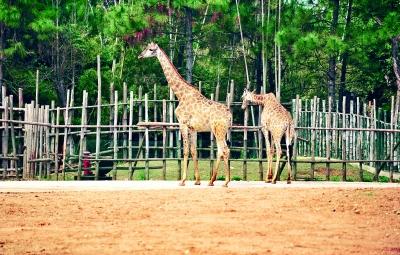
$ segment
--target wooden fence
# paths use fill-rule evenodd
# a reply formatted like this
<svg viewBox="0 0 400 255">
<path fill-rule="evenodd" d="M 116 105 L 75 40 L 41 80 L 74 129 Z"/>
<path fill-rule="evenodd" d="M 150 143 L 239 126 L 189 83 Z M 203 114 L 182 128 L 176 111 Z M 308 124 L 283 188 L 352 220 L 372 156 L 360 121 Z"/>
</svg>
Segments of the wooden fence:
<svg viewBox="0 0 400 255">
<path fill-rule="evenodd" d="M 23 104 L 21 89 L 17 101 L 12 95 L 6 96 L 5 87 L 2 88 L 1 115 L 1 162 L 0 175 L 2 179 L 10 178 L 39 179 L 53 177 L 58 180 L 64 179 L 67 172 L 74 172 L 78 180 L 82 178 L 85 158 L 90 158 L 95 179 L 101 179 L 107 171 L 111 170 L 114 177 L 119 169 L 127 169 L 131 179 L 138 162 L 144 162 L 145 178 L 149 178 L 150 170 L 155 167 L 149 165 L 150 161 L 161 161 L 160 169 L 164 179 L 168 170 L 166 162 L 172 160 L 178 163 L 178 176 L 180 177 L 182 154 L 182 144 L 174 113 L 177 103 L 172 94 L 169 99 L 158 99 L 156 90 L 152 99 L 139 88 L 139 92 L 136 96 L 124 86 L 121 98 L 117 90 L 112 92 L 113 96 L 108 103 L 101 103 L 101 88 L 96 105 L 88 105 L 88 93 L 84 91 L 82 97 L 82 106 L 74 106 L 74 92 L 68 91 L 67 107 L 56 107 L 54 102 L 50 105 L 41 106 L 33 102 Z M 381 170 L 388 170 L 393 178 L 393 172 L 398 171 L 400 137 L 397 123 L 393 123 L 394 111 L 388 112 L 376 107 L 375 102 L 363 104 L 358 100 L 348 102 L 345 98 L 339 103 L 317 98 L 309 99 L 301 99 L 297 97 L 287 106 L 291 108 L 296 127 L 297 138 L 293 150 L 293 165 L 295 173 L 299 163 L 310 163 L 309 179 L 313 179 L 316 163 L 325 163 L 327 168 L 326 179 L 330 178 L 331 163 L 342 163 L 342 179 L 346 181 L 346 167 L 348 163 L 355 163 L 359 166 L 361 179 L 365 165 L 375 167 L 377 177 Z M 264 139 L 260 130 L 260 106 L 250 106 L 243 114 L 243 120 L 234 119 L 234 124 L 230 131 L 232 156 L 231 161 L 242 161 L 242 179 L 246 180 L 248 171 L 258 171 L 259 179 L 263 178 L 263 164 L 266 160 L 265 156 Z M 200 159 L 210 160 L 210 171 L 216 156 L 216 147 L 213 136 L 209 134 L 199 134 L 198 147 Z M 225 102 L 231 109 L 235 117 L 239 116 L 241 102 L 231 102 L 234 89 L 232 82 Z M 258 161 L 259 169 L 247 169 L 250 161 Z M 80 123 L 72 123 L 72 120 L 80 120 Z M 90 151 L 90 156 L 85 155 L 85 151 Z M 14 101 L 18 102 L 18 107 L 14 107 Z"/>
</svg>

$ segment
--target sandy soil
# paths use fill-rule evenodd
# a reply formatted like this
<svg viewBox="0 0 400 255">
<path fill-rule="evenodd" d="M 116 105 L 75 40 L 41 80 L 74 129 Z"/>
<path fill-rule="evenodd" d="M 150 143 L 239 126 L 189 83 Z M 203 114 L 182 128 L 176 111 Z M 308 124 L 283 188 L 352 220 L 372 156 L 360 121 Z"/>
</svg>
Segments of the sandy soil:
<svg viewBox="0 0 400 255">
<path fill-rule="evenodd" d="M 272 189 L 267 185 L 263 188 L 254 188 L 226 189 L 222 188 L 143 190 L 115 191 L 68 191 L 46 192 L 0 192 L 0 254 L 400 254 L 400 197 L 398 188 L 372 189 L 342 188 L 313 189 L 295 188 Z"/>
</svg>

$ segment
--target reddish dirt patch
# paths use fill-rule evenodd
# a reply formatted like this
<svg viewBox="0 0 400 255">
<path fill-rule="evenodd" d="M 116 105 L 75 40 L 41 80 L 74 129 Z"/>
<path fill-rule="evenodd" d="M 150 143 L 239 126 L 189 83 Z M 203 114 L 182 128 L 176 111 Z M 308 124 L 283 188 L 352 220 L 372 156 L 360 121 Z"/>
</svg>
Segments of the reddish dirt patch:
<svg viewBox="0 0 400 255">
<path fill-rule="evenodd" d="M 144 191 L 96 192 L 8 193 L 0 193 L 0 254 L 400 254 L 400 204 L 399 189 L 272 189 L 266 188 L 232 189 L 207 189 L 154 190 Z"/>
</svg>

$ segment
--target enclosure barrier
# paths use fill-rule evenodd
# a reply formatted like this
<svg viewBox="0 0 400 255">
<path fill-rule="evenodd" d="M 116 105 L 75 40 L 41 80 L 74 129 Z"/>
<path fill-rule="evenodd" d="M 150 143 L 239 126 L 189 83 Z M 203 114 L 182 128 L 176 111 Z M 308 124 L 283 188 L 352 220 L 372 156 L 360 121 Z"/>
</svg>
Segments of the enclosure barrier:
<svg viewBox="0 0 400 255">
<path fill-rule="evenodd" d="M 169 99 L 158 99 L 157 94 L 157 86 L 143 94 L 143 88 L 139 86 L 137 95 L 128 90 L 128 86 L 124 82 L 121 96 L 111 83 L 109 102 L 102 102 L 102 88 L 99 62 L 98 58 L 98 89 L 96 104 L 89 105 L 88 92 L 82 91 L 81 106 L 75 106 L 75 90 L 68 90 L 65 108 L 56 106 L 54 100 L 50 105 L 38 105 L 37 100 L 24 104 L 22 88 L 18 90 L 18 101 L 11 95 L 7 95 L 5 86 L 1 87 L 0 126 L 1 147 L 0 156 L 0 178 L 22 179 L 49 179 L 64 180 L 69 172 L 73 174 L 77 180 L 86 179 L 94 179 L 117 178 L 118 170 L 126 169 L 131 180 L 136 169 L 144 169 L 146 179 L 150 179 L 150 170 L 162 171 L 162 178 L 165 179 L 167 174 L 167 161 L 177 161 L 177 176 L 180 180 L 182 167 L 182 141 L 174 113 L 177 103 L 171 90 L 169 92 Z M 355 101 L 344 98 L 339 101 L 325 100 L 315 97 L 311 99 L 302 99 L 298 96 L 285 106 L 292 112 L 296 131 L 296 138 L 293 145 L 292 162 L 295 177 L 313 180 L 317 164 L 326 164 L 326 179 L 330 180 L 332 163 L 342 163 L 341 180 L 347 180 L 347 163 L 358 164 L 360 180 L 366 166 L 375 168 L 374 179 L 377 180 L 381 170 L 389 171 L 390 180 L 393 181 L 393 174 L 398 171 L 400 135 L 399 123 L 394 110 L 394 100 L 392 96 L 390 112 L 377 108 L 375 100 L 367 104 L 360 102 L 359 97 Z M 227 87 L 225 102 L 220 100 L 220 84 L 216 84 L 215 93 L 210 94 L 210 99 L 226 104 L 233 113 L 234 119 L 228 135 L 231 142 L 231 161 L 242 161 L 242 179 L 247 180 L 249 171 L 257 171 L 259 180 L 263 180 L 266 159 L 264 141 L 260 126 L 261 114 L 262 110 L 261 106 L 251 105 L 245 110 L 240 109 L 241 102 L 233 102 L 236 97 L 234 84 L 231 80 Z M 213 136 L 208 133 L 198 133 L 198 148 L 199 160 L 210 160 L 210 173 L 216 157 L 216 145 Z M 311 164 L 308 176 L 297 175 L 297 170 L 300 163 Z M 248 169 L 248 162 L 258 162 L 258 169 Z M 283 158 L 280 171 L 284 168 L 287 159 Z M 158 166 L 150 165 L 152 161 L 160 162 Z M 138 162 L 144 162 L 144 166 L 138 166 Z M 15 100 L 19 107 L 13 106 Z M 201 83 L 197 86 L 201 92 Z M 111 171 L 112 175 L 105 175 Z"/>
<path fill-rule="evenodd" d="M 178 165 L 178 178 L 181 174 L 182 148 L 178 125 L 175 119 L 174 112 L 177 102 L 171 93 L 170 99 L 157 99 L 155 85 L 152 100 L 140 86 L 138 95 L 128 91 L 125 83 L 121 100 L 117 91 L 113 91 L 111 103 L 101 104 L 99 92 L 98 105 L 88 105 L 88 93 L 84 90 L 82 98 L 82 106 L 74 106 L 74 92 L 68 91 L 67 107 L 56 107 L 53 101 L 50 106 L 42 106 L 33 101 L 24 105 L 22 98 L 22 90 L 19 90 L 18 107 L 14 107 L 14 95 L 7 96 L 3 86 L 1 105 L 1 162 L 0 175 L 2 179 L 10 178 L 39 179 L 46 178 L 65 179 L 66 172 L 73 172 L 78 180 L 83 178 L 84 161 L 89 159 L 92 163 L 89 170 L 94 172 L 94 179 L 105 178 L 105 172 L 112 171 L 112 178 L 116 178 L 118 169 L 127 169 L 131 180 L 135 170 L 145 168 L 145 179 L 149 178 L 151 169 L 160 169 L 165 180 L 167 171 L 167 161 L 176 161 Z M 326 180 L 330 179 L 331 163 L 342 163 L 342 180 L 346 180 L 346 164 L 351 163 L 358 163 L 360 178 L 363 178 L 363 168 L 367 165 L 375 168 L 375 179 L 382 170 L 388 170 L 392 181 L 394 172 L 398 172 L 399 152 L 399 135 L 398 122 L 394 123 L 394 111 L 388 112 L 376 107 L 375 102 L 361 104 L 359 100 L 349 102 L 344 97 L 339 108 L 339 101 L 323 100 L 316 97 L 312 99 L 301 99 L 297 97 L 290 105 L 297 135 L 294 145 L 292 162 L 295 175 L 298 163 L 310 163 L 309 179 L 314 179 L 315 166 L 318 162 L 326 164 Z M 254 161 L 258 162 L 258 179 L 263 180 L 263 165 L 266 161 L 265 150 L 259 121 L 261 112 L 259 106 L 250 105 L 242 121 L 237 120 L 240 102 L 232 102 L 234 87 L 232 82 L 225 102 L 234 112 L 234 123 L 243 123 L 243 125 L 233 124 L 230 130 L 232 156 L 231 161 L 242 161 L 242 179 L 246 180 L 248 172 L 248 162 Z M 216 157 L 216 147 L 213 136 L 207 133 L 198 135 L 199 156 L 200 160 L 210 160 L 210 172 Z M 161 166 L 149 166 L 151 161 L 159 161 Z M 72 123 L 73 117 L 80 119 L 80 123 Z M 137 162 L 144 162 L 144 167 L 138 167 Z M 282 169 L 287 159 L 283 159 Z M 85 155 L 85 151 L 89 151 L 90 155 Z M 212 93 L 211 98 L 216 99 Z"/>
</svg>

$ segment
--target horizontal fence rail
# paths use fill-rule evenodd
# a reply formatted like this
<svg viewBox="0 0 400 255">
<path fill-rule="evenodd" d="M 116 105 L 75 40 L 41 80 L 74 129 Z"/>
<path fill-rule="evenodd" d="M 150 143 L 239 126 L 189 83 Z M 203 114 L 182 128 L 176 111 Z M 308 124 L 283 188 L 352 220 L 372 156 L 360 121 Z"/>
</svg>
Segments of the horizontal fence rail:
<svg viewBox="0 0 400 255">
<path fill-rule="evenodd" d="M 81 106 L 74 105 L 75 100 L 73 91 L 67 90 L 67 106 L 57 108 L 54 101 L 49 105 L 40 105 L 35 102 L 24 103 L 20 94 L 16 103 L 13 96 L 2 93 L 0 112 L 0 135 L 1 139 L 0 162 L 0 178 L 40 179 L 44 178 L 62 180 L 72 173 L 78 180 L 90 175 L 95 179 L 112 178 L 116 179 L 119 170 L 124 169 L 129 171 L 129 179 L 133 178 L 134 170 L 143 169 L 145 179 L 150 179 L 150 171 L 161 171 L 165 180 L 167 173 L 167 161 L 175 161 L 177 165 L 177 178 L 180 179 L 183 158 L 182 145 L 179 128 L 174 112 L 178 102 L 171 92 L 169 99 L 158 99 L 155 85 L 152 98 L 140 87 L 136 95 L 124 84 L 122 94 L 117 91 L 112 91 L 109 102 L 101 102 L 101 86 L 96 104 L 89 105 L 88 93 L 83 91 Z M 316 164 L 325 164 L 326 179 L 330 179 L 332 164 L 341 164 L 341 179 L 346 180 L 348 163 L 357 164 L 361 180 L 366 167 L 373 168 L 376 181 L 382 170 L 388 171 L 391 181 L 398 170 L 399 161 L 400 129 L 393 110 L 389 112 L 376 107 L 375 101 L 362 104 L 358 98 L 354 101 L 344 98 L 340 101 L 325 100 L 315 97 L 311 99 L 301 99 L 297 97 L 284 107 L 290 108 L 295 125 L 296 137 L 293 147 L 292 161 L 295 174 L 299 178 L 315 179 Z M 242 179 L 246 180 L 249 171 L 256 172 L 260 181 L 264 178 L 266 159 L 266 151 L 260 123 L 262 107 L 257 105 L 251 105 L 244 112 L 240 108 L 241 102 L 234 102 L 234 83 L 231 81 L 225 101 L 218 100 L 230 108 L 234 116 L 234 122 L 228 135 L 231 139 L 231 162 L 238 161 L 242 164 Z M 213 136 L 208 133 L 198 133 L 198 146 L 199 160 L 210 160 L 210 172 L 216 157 L 216 143 Z M 305 163 L 310 164 L 308 177 L 297 175 L 298 166 Z M 258 162 L 258 167 L 250 169 L 248 162 Z M 211 94 L 211 99 L 215 100 L 219 98 L 219 94 Z M 283 169 L 288 159 L 283 158 L 281 168 Z M 158 161 L 159 167 L 149 164 Z M 137 166 L 138 162 L 143 162 L 144 166 Z M 394 107 L 394 99 L 392 98 L 392 110 Z"/>
</svg>

